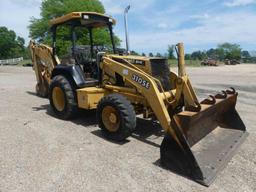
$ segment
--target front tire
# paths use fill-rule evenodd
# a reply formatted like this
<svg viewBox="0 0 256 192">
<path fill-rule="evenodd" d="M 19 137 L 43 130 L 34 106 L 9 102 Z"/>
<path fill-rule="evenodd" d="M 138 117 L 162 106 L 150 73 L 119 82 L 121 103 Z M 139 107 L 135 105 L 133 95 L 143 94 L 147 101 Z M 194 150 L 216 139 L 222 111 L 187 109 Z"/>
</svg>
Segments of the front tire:
<svg viewBox="0 0 256 192">
<path fill-rule="evenodd" d="M 49 96 L 50 104 L 54 112 L 58 118 L 66 120 L 72 118 L 76 114 L 78 110 L 76 98 L 76 95 L 71 83 L 63 76 L 59 75 L 54 77 L 50 85 L 49 92 Z"/>
<path fill-rule="evenodd" d="M 102 130 L 103 134 L 109 139 L 116 141 L 120 141 L 124 140 L 131 135 L 131 134 L 134 130 L 136 126 L 136 115 L 134 109 L 132 105 L 124 96 L 117 94 L 112 94 L 102 98 L 97 107 L 97 117 L 99 125 L 99 126 Z"/>
</svg>

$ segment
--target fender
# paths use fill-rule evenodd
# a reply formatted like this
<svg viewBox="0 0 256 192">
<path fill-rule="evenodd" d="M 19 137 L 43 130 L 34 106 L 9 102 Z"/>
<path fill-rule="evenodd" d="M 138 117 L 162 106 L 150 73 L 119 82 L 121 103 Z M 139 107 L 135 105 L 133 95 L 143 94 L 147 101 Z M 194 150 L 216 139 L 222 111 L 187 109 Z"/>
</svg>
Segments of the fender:
<svg viewBox="0 0 256 192">
<path fill-rule="evenodd" d="M 83 72 L 80 66 L 78 65 L 64 65 L 60 64 L 55 67 L 52 72 L 51 79 L 58 75 L 62 75 L 64 76 L 70 81 L 74 84 L 75 88 L 81 88 L 89 86 L 85 79 Z"/>
</svg>

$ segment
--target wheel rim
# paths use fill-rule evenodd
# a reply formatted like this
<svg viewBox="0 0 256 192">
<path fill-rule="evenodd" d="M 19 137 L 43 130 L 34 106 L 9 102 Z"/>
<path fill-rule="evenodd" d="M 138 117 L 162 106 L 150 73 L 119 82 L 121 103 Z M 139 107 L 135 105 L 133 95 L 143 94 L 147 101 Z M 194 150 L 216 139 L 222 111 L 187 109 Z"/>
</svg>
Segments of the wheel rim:
<svg viewBox="0 0 256 192">
<path fill-rule="evenodd" d="M 114 107 L 110 106 L 106 106 L 106 108 L 105 106 L 102 112 L 102 120 L 104 125 L 107 130 L 111 132 L 115 132 L 119 129 L 120 121 L 118 114 L 118 112 Z"/>
<path fill-rule="evenodd" d="M 59 111 L 63 111 L 65 107 L 65 97 L 64 93 L 61 88 L 57 87 L 56 86 L 53 90 L 52 96 L 54 107 Z"/>
</svg>

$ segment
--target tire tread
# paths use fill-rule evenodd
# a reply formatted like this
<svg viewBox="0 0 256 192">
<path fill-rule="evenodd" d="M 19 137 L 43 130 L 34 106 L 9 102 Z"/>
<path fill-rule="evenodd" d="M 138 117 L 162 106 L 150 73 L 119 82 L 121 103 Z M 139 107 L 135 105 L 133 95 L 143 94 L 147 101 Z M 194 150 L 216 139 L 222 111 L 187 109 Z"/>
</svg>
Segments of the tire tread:
<svg viewBox="0 0 256 192">
<path fill-rule="evenodd" d="M 102 98 L 100 102 L 98 104 L 97 111 L 97 115 L 99 123 L 100 128 L 102 129 L 105 136 L 113 140 L 121 141 L 125 139 L 130 136 L 133 131 L 135 130 L 136 124 L 136 115 L 133 107 L 131 103 L 123 96 L 119 94 L 111 94 Z M 111 105 L 115 107 L 118 111 L 121 117 L 121 130 L 120 130 L 116 133 L 112 133 L 108 132 L 103 123 L 101 120 L 101 113 L 104 106 L 106 106 L 107 105 Z"/>
<path fill-rule="evenodd" d="M 62 75 L 58 75 L 54 77 L 51 84 L 50 85 L 50 90 L 49 99 L 52 107 L 56 115 L 60 118 L 66 120 L 71 118 L 74 117 L 78 110 L 77 102 L 76 99 L 76 95 L 72 88 L 72 84 L 63 76 Z M 54 87 L 58 87 L 57 86 L 61 88 L 63 91 L 65 95 L 66 102 L 64 111 L 62 112 L 57 111 L 54 106 L 53 104 L 52 95 L 52 91 Z"/>
</svg>

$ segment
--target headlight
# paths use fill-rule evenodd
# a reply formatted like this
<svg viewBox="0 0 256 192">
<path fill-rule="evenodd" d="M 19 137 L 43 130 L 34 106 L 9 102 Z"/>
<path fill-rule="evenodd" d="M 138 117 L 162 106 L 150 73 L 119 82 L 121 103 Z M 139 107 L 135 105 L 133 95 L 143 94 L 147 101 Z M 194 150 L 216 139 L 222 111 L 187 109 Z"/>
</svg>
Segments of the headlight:
<svg viewBox="0 0 256 192">
<path fill-rule="evenodd" d="M 89 16 L 87 15 L 83 15 L 83 19 L 89 19 Z"/>
</svg>

